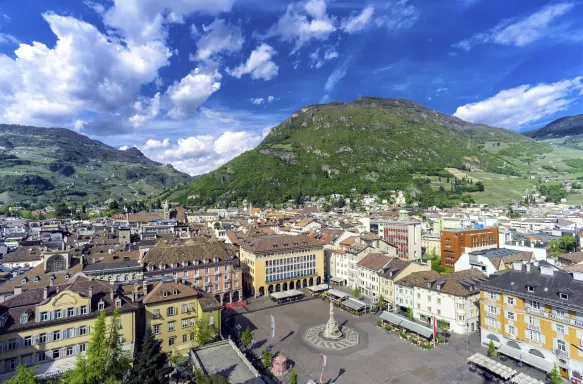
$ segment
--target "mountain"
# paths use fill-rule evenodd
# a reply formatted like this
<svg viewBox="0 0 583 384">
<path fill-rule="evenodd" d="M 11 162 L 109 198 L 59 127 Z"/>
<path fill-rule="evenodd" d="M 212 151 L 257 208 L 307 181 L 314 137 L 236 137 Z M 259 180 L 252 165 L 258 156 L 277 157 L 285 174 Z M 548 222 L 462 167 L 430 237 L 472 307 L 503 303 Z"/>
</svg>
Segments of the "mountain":
<svg viewBox="0 0 583 384">
<path fill-rule="evenodd" d="M 541 128 L 524 132 L 523 134 L 534 139 L 545 139 L 562 138 L 566 136 L 572 136 L 583 135 L 583 114 L 563 117 L 555 120 Z"/>
<path fill-rule="evenodd" d="M 84 200 L 105 200 L 111 197 L 122 197 L 131 199 L 152 193 L 157 193 L 163 190 L 191 180 L 189 176 L 176 170 L 171 166 L 163 165 L 147 158 L 136 148 L 121 151 L 68 129 L 60 128 L 42 128 L 0 124 L 0 201 L 6 202 L 61 199 Z"/>
<path fill-rule="evenodd" d="M 201 176 L 191 183 L 178 188 L 171 194 L 172 199 L 187 200 L 196 205 L 207 205 L 214 203 L 225 205 L 246 199 L 256 204 L 285 202 L 290 199 L 299 201 L 306 196 L 320 196 L 334 193 L 351 194 L 382 193 L 393 190 L 406 190 L 413 199 L 421 199 L 423 205 L 452 205 L 464 199 L 463 192 L 476 192 L 476 185 L 459 186 L 435 184 L 427 176 L 446 178 L 453 183 L 454 177 L 446 168 L 461 170 L 484 171 L 506 175 L 522 175 L 524 162 L 532 161 L 551 148 L 547 145 L 539 143 L 520 134 L 504 129 L 469 123 L 452 116 L 440 113 L 408 100 L 362 97 L 352 102 L 309 106 L 301 109 L 273 129 L 257 148 L 242 154 L 214 171 Z M 438 187 L 441 195 L 436 194 Z"/>
</svg>

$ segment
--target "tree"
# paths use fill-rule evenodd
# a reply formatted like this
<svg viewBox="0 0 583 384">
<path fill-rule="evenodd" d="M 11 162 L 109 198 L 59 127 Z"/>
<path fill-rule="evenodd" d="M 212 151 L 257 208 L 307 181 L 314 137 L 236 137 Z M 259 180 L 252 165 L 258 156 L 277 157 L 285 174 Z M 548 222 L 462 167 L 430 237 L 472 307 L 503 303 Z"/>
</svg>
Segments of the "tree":
<svg viewBox="0 0 583 384">
<path fill-rule="evenodd" d="M 248 326 L 242 334 L 241 337 L 241 344 L 245 346 L 247 348 L 252 343 L 253 337 L 251 330 Z"/>
<path fill-rule="evenodd" d="M 200 370 L 195 371 L 195 383 L 198 384 L 228 384 L 228 381 L 224 377 L 219 374 L 216 373 L 209 376 L 204 376 Z"/>
<path fill-rule="evenodd" d="M 289 384 L 298 384 L 298 380 L 297 375 L 294 368 L 292 368 L 290 376 L 290 379 Z"/>
<path fill-rule="evenodd" d="M 37 366 L 28 368 L 24 365 L 20 364 L 16 367 L 17 374 L 13 376 L 4 382 L 6 384 L 39 384 L 42 382 L 35 377 L 35 373 Z"/>
<path fill-rule="evenodd" d="M 408 307 L 406 311 L 406 316 L 409 320 L 413 320 L 414 317 L 412 308 Z"/>
<path fill-rule="evenodd" d="M 477 188 L 479 192 L 483 192 L 485 189 L 485 188 L 484 184 L 480 181 L 479 180 L 476 184 Z"/>
<path fill-rule="evenodd" d="M 117 210 L 119 209 L 119 205 L 117 201 L 118 200 L 112 200 L 109 204 L 109 210 Z"/>
<path fill-rule="evenodd" d="M 496 357 L 497 353 L 497 351 L 494 344 L 492 340 L 491 339 L 488 345 L 488 356 L 493 358 Z"/>
<path fill-rule="evenodd" d="M 359 298 L 360 296 L 361 291 L 360 290 L 358 287 L 356 287 L 352 290 L 352 294 L 354 298 Z"/>
<path fill-rule="evenodd" d="M 168 382 L 167 376 L 172 371 L 171 367 L 167 366 L 167 355 L 161 352 L 160 345 L 160 341 L 155 339 L 152 330 L 148 327 L 145 332 L 140 351 L 136 357 L 133 367 L 131 371 L 129 380 L 126 382 L 129 384 L 164 384 Z"/>
<path fill-rule="evenodd" d="M 265 369 L 269 369 L 271 367 L 272 363 L 272 357 L 273 359 L 272 351 L 271 353 L 267 347 L 263 350 L 262 356 L 263 364 L 263 365 Z"/>
<path fill-rule="evenodd" d="M 217 334 L 217 331 L 214 325 L 211 325 L 209 319 L 209 314 L 204 314 L 196 319 L 194 327 L 195 341 L 198 346 L 206 345 L 214 340 Z"/>
<path fill-rule="evenodd" d="M 446 332 L 449 330 L 450 326 L 450 325 L 447 321 L 443 320 L 439 320 L 438 322 L 438 326 L 442 333 L 445 341 L 446 336 Z"/>
<path fill-rule="evenodd" d="M 378 305 L 381 310 L 384 310 L 386 308 L 386 304 L 387 304 L 382 294 L 379 297 L 378 301 Z"/>
<path fill-rule="evenodd" d="M 554 366 L 552 370 L 548 373 L 548 376 L 552 383 L 555 384 L 560 384 L 563 382 L 562 378 L 559 373 L 557 367 L 555 363 Z"/>
</svg>

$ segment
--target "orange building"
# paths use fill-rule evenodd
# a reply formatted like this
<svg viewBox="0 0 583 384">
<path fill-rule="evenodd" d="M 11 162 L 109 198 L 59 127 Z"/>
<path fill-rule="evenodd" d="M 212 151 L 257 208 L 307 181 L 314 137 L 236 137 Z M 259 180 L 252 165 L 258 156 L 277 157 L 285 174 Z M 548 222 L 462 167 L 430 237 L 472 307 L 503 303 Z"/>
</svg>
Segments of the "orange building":
<svg viewBox="0 0 583 384">
<path fill-rule="evenodd" d="M 490 227 L 479 229 L 453 229 L 441 231 L 441 266 L 449 268 L 453 268 L 460 256 L 465 253 L 499 247 L 499 231 L 498 227 Z"/>
</svg>

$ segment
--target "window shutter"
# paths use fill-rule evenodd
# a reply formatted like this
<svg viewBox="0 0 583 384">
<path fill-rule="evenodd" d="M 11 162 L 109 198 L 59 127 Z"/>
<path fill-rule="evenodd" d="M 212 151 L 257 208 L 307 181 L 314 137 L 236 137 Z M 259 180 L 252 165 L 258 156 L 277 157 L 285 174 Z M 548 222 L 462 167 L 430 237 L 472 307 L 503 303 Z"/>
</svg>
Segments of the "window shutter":
<svg viewBox="0 0 583 384">
<path fill-rule="evenodd" d="M 543 334 L 541 334 L 540 337 L 541 342 L 544 344 L 546 343 L 546 336 Z"/>
<path fill-rule="evenodd" d="M 551 325 L 552 331 L 556 332 L 556 327 L 555 323 L 551 323 Z"/>
<path fill-rule="evenodd" d="M 77 345 L 73 346 L 73 354 L 79 354 L 79 347 L 80 346 Z"/>
<path fill-rule="evenodd" d="M 68 337 L 68 333 L 67 329 L 65 329 L 61 331 L 62 337 L 63 339 L 67 339 Z"/>
<path fill-rule="evenodd" d="M 36 335 L 33 335 L 31 339 L 31 345 L 35 346 L 38 342 L 38 337 L 40 336 Z"/>
<path fill-rule="evenodd" d="M 557 350 L 558 346 L 557 339 L 555 338 L 553 338 L 553 353 Z"/>
<path fill-rule="evenodd" d="M 33 356 L 33 362 L 34 364 L 38 363 L 39 355 L 39 353 L 34 353 Z"/>
<path fill-rule="evenodd" d="M 86 326 L 87 332 L 88 336 L 90 333 L 90 326 L 88 325 Z"/>
<path fill-rule="evenodd" d="M 527 325 L 531 324 L 530 323 L 530 316 L 528 315 L 524 315 L 524 320 Z"/>
</svg>

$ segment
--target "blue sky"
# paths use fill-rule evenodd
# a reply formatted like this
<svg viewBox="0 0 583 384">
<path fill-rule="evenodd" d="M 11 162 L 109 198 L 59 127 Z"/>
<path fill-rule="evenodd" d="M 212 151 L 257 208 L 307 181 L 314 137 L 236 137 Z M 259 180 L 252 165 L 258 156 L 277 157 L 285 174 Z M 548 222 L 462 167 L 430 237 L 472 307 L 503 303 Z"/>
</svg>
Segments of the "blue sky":
<svg viewBox="0 0 583 384">
<path fill-rule="evenodd" d="M 309 0 L 293 2 L 270 0 L 166 0 L 62 1 L 0 1 L 0 123 L 67 127 L 121 149 L 134 145 L 150 157 L 194 175 L 209 171 L 258 144 L 271 128 L 305 105 L 333 101 L 351 101 L 362 95 L 412 99 L 428 107 L 467 120 L 518 130 L 537 128 L 561 116 L 582 113 L 583 77 L 583 3 L 577 2 L 470 0 L 431 1 L 413 0 L 372 1 L 340 0 Z"/>
</svg>

